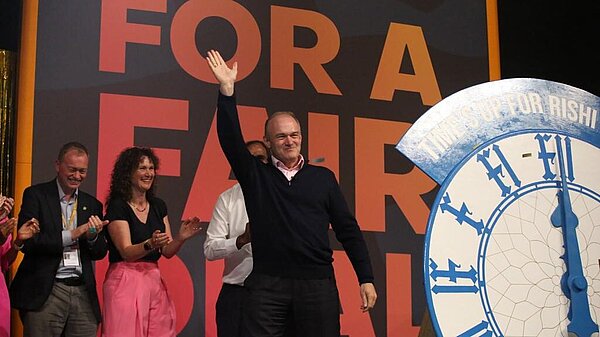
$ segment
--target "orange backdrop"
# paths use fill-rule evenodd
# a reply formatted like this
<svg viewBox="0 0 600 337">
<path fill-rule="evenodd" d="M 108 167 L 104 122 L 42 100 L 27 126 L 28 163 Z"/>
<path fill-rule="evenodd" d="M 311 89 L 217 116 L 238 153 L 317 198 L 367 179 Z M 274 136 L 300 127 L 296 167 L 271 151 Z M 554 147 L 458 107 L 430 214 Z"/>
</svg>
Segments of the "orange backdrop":
<svg viewBox="0 0 600 337">
<path fill-rule="evenodd" d="M 320 164 L 333 169 L 363 231 L 373 260 L 379 298 L 377 307 L 367 315 L 360 312 L 358 285 L 352 267 L 338 242 L 331 236 L 342 307 L 342 334 L 349 336 L 416 336 L 426 306 L 423 291 L 423 240 L 430 205 L 439 187 L 393 148 L 418 116 L 444 97 L 469 86 L 499 78 L 496 2 L 403 2 L 321 1 L 301 2 L 122 0 L 106 0 L 95 2 L 41 2 L 25 0 L 18 105 L 17 171 L 15 185 L 18 212 L 22 190 L 29 185 L 54 178 L 52 163 L 61 144 L 74 139 L 83 142 L 91 151 L 90 172 L 83 188 L 105 201 L 110 173 L 116 154 L 129 145 L 154 147 L 162 161 L 158 194 L 167 201 L 171 220 L 196 215 L 208 222 L 217 196 L 235 182 L 217 141 L 214 117 L 217 88 L 202 56 L 210 49 L 219 49 L 229 62 L 237 61 L 240 66 L 236 89 L 243 131 L 247 139 L 262 138 L 262 125 L 267 115 L 278 110 L 292 110 L 301 118 L 305 142 L 302 153 L 309 159 L 325 158 Z M 206 262 L 202 252 L 203 236 L 188 243 L 176 258 L 159 263 L 177 307 L 179 336 L 216 336 L 214 304 L 220 288 L 221 262 Z M 101 288 L 107 261 L 97 263 L 97 281 Z M 14 336 L 22 335 L 16 314 Z"/>
</svg>

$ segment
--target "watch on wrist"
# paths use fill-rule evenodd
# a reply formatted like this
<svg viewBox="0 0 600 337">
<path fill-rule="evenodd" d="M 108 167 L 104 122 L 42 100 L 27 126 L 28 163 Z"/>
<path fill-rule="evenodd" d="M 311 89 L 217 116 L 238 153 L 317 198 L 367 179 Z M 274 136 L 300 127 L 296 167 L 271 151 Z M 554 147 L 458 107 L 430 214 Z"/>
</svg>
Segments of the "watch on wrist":
<svg viewBox="0 0 600 337">
<path fill-rule="evenodd" d="M 150 239 L 146 240 L 143 244 L 144 250 L 149 251 L 153 250 L 154 249 L 151 245 L 150 243 Z"/>
<path fill-rule="evenodd" d="M 24 245 L 24 243 L 21 243 L 21 245 L 17 245 L 15 241 L 13 241 L 12 245 L 15 250 L 17 251 L 21 251 L 23 249 Z"/>
</svg>

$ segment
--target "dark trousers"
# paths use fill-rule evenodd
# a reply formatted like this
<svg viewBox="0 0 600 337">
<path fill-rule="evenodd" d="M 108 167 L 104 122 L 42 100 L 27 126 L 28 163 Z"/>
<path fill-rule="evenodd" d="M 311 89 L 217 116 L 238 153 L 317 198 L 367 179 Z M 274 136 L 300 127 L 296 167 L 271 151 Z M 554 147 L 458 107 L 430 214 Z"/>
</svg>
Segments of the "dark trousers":
<svg viewBox="0 0 600 337">
<path fill-rule="evenodd" d="M 85 285 L 76 286 L 59 282 L 55 282 L 51 293 L 42 307 L 35 311 L 20 311 L 20 316 L 23 323 L 23 337 L 95 337 L 97 333 L 97 329 L 98 323 L 89 300 L 88 294 Z"/>
<path fill-rule="evenodd" d="M 241 337 L 245 336 L 243 329 L 242 318 L 243 305 L 247 292 L 243 286 L 234 285 L 223 283 L 216 305 L 216 313 L 217 331 L 218 337 Z"/>
<path fill-rule="evenodd" d="M 245 288 L 249 291 L 244 306 L 244 322 L 250 337 L 281 337 L 290 335 L 290 327 L 293 327 L 293 335 L 302 337 L 306 336 L 315 337 L 340 337 L 340 308 L 339 295 L 334 277 L 314 280 L 288 279 L 255 273 L 251 273 L 245 282 Z"/>
</svg>

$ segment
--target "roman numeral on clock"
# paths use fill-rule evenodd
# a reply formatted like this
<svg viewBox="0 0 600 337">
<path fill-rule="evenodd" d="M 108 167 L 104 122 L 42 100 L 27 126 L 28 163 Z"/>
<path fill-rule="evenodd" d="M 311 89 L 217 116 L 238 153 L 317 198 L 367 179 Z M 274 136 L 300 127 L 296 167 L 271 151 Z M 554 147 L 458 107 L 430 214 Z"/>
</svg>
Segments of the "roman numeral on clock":
<svg viewBox="0 0 600 337">
<path fill-rule="evenodd" d="M 478 222 L 469 216 L 473 214 L 468 208 L 466 204 L 463 202 L 459 210 L 451 205 L 451 199 L 449 193 L 446 193 L 443 197 L 440 203 L 440 209 L 443 213 L 448 212 L 456 217 L 455 219 L 461 226 L 463 222 L 466 223 L 477 231 L 478 235 L 482 234 L 484 226 L 483 220 L 481 218 Z"/>
<path fill-rule="evenodd" d="M 556 142 L 564 142 L 565 146 L 565 161 L 566 177 L 568 181 L 573 182 L 575 178 L 574 174 L 571 144 L 571 140 L 568 136 L 563 138 L 557 135 L 553 137 L 547 134 L 538 134 L 534 137 L 538 142 L 539 148 L 538 159 L 542 160 L 544 168 L 544 173 L 543 178 L 546 180 L 553 180 L 556 176 L 555 172 L 553 172 L 553 167 L 555 167 L 554 161 L 557 153 L 548 151 L 546 144 L 551 141 L 553 145 Z"/>
<path fill-rule="evenodd" d="M 494 144 L 491 148 L 484 149 L 481 153 L 477 154 L 477 161 L 482 163 L 485 168 L 486 167 L 488 179 L 494 181 L 500 189 L 503 197 L 509 194 L 512 187 L 504 183 L 506 179 L 503 169 L 507 173 L 511 181 L 515 186 L 519 187 L 521 186 L 521 182 L 508 162 L 498 145 Z M 492 150 L 495 156 L 500 162 L 500 164 L 494 167 L 490 162 L 491 152 Z"/>
<path fill-rule="evenodd" d="M 458 270 L 461 266 L 450 259 L 448 259 L 448 270 L 438 269 L 437 263 L 431 258 L 429 266 L 431 270 L 430 276 L 436 283 L 439 278 L 446 278 L 453 284 L 447 285 L 441 285 L 437 284 L 432 287 L 432 292 L 437 293 L 477 293 L 479 289 L 476 284 L 477 280 L 477 272 L 472 265 L 469 270 Z M 459 284 L 459 280 L 470 280 L 472 284 L 471 285 L 465 284 Z"/>
<path fill-rule="evenodd" d="M 467 337 L 474 336 L 487 337 L 491 337 L 492 335 L 492 331 L 488 329 L 489 323 L 485 321 L 481 321 L 481 322 L 456 337 Z"/>
</svg>

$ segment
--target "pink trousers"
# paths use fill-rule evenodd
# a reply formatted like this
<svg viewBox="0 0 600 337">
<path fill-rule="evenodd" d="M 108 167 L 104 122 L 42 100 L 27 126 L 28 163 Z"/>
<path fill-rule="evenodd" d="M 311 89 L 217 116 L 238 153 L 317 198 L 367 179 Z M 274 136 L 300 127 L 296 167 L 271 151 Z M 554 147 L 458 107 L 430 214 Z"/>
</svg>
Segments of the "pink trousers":
<svg viewBox="0 0 600 337">
<path fill-rule="evenodd" d="M 157 263 L 149 262 L 117 262 L 109 265 L 103 286 L 103 295 L 104 303 L 103 312 L 102 337 L 119 337 L 123 336 L 134 337 L 176 337 L 175 322 L 175 307 L 168 295 L 166 287 L 161 277 Z"/>
</svg>

